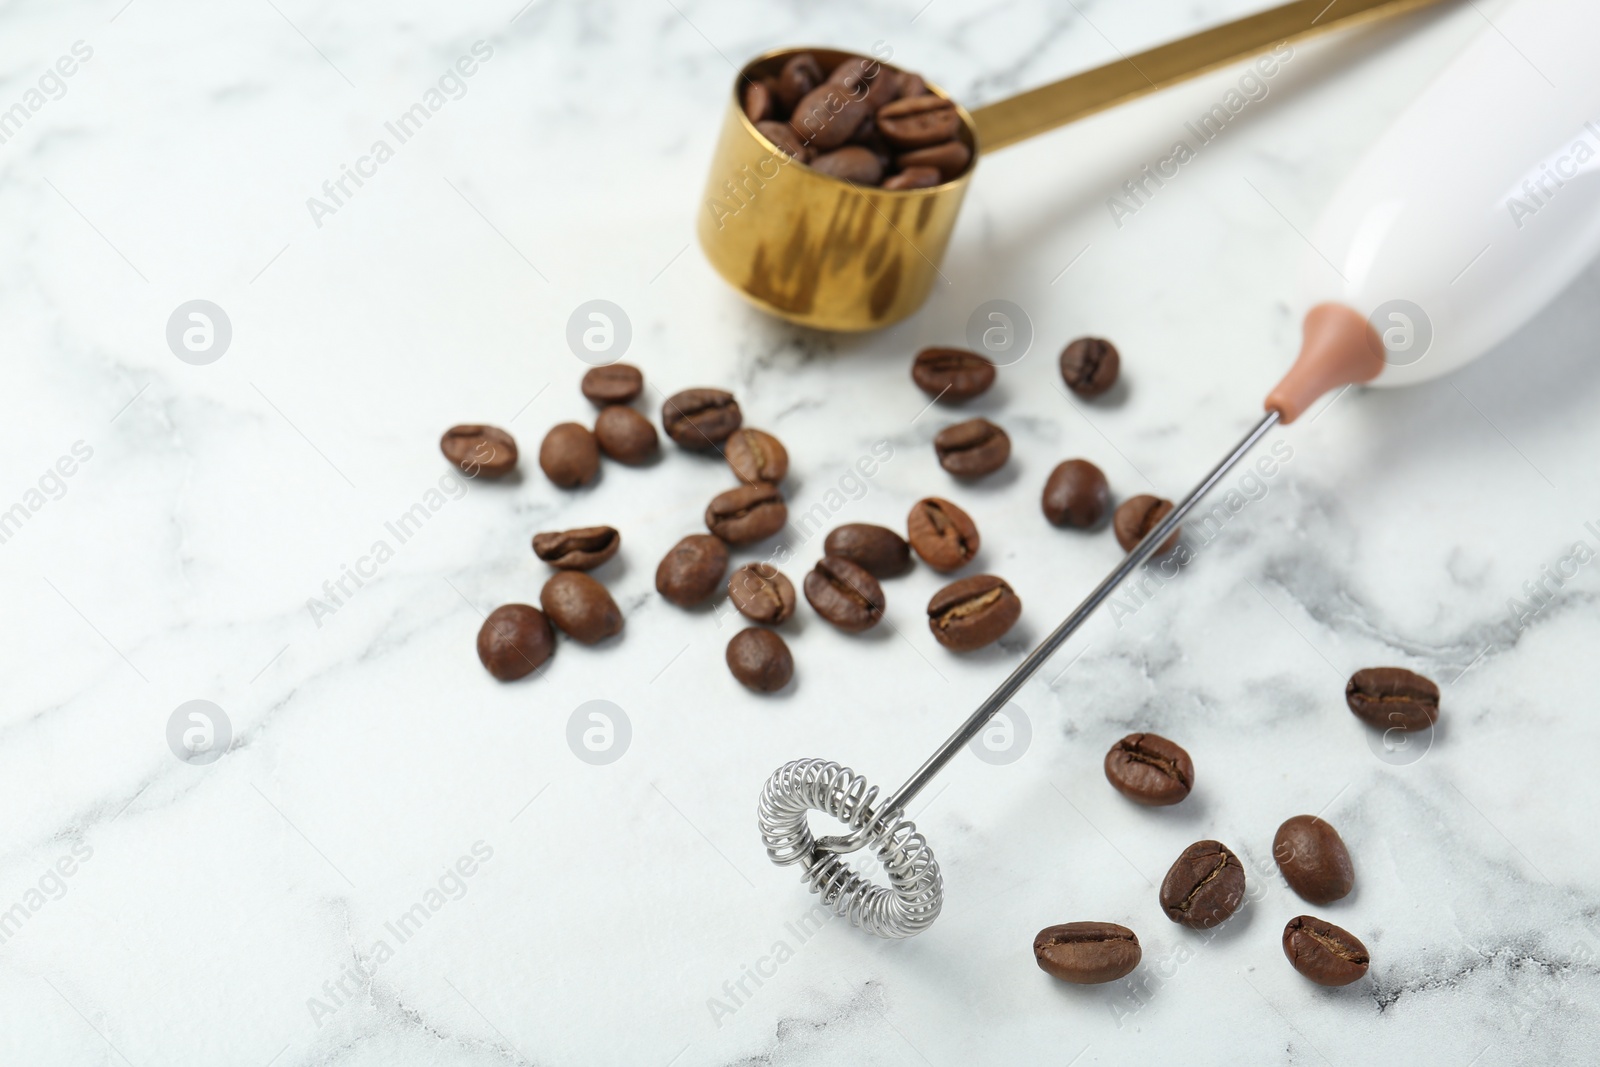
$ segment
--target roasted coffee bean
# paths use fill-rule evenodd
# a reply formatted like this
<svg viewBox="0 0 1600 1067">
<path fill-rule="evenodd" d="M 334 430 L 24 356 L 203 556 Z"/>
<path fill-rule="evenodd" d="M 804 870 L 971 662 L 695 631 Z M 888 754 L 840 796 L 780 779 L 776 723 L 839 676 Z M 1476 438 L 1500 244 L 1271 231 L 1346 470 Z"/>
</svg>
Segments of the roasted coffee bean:
<svg viewBox="0 0 1600 1067">
<path fill-rule="evenodd" d="M 729 559 L 727 545 L 721 540 L 708 534 L 692 534 L 680 540 L 661 561 L 656 571 L 656 588 L 665 599 L 677 605 L 687 607 L 704 601 L 720 587 Z"/>
<path fill-rule="evenodd" d="M 904 169 L 899 173 L 883 181 L 881 187 L 887 190 L 900 191 L 933 187 L 944 181 L 938 169 L 930 166 L 912 166 Z"/>
<path fill-rule="evenodd" d="M 1237 856 L 1225 846 L 1215 840 L 1202 840 L 1188 847 L 1170 868 L 1160 888 L 1159 899 L 1168 919 L 1194 929 L 1206 929 L 1216 926 L 1234 914 L 1243 902 L 1246 882 L 1244 870 Z"/>
<path fill-rule="evenodd" d="M 620 533 L 610 526 L 593 526 L 557 532 L 536 533 L 532 539 L 532 548 L 537 557 L 550 565 L 562 570 L 590 570 L 613 558 L 620 545 Z"/>
<path fill-rule="evenodd" d="M 641 463 L 657 452 L 659 445 L 658 435 L 648 419 L 633 408 L 620 404 L 604 407 L 597 415 L 594 433 L 599 448 L 607 456 L 622 463 L 635 464 Z"/>
<path fill-rule="evenodd" d="M 1042 499 L 1042 507 L 1047 520 L 1058 526 L 1069 526 L 1088 529 L 1097 525 L 1104 519 L 1110 505 L 1110 490 L 1105 474 L 1095 465 L 1083 459 L 1073 459 L 1061 463 L 1052 471 L 1045 484 Z"/>
<path fill-rule="evenodd" d="M 1138 803 L 1151 806 L 1164 806 L 1178 803 L 1189 795 L 1194 781 L 1194 768 L 1189 754 L 1181 747 L 1167 739 L 1152 733 L 1134 733 L 1123 738 L 1110 748 L 1104 760 L 1104 771 L 1107 779 L 1118 791 Z"/>
<path fill-rule="evenodd" d="M 556 425 L 547 434 L 540 447 L 539 462 L 543 471 L 555 485 L 565 488 L 572 488 L 588 483 L 596 477 L 599 469 L 599 452 L 597 440 L 591 431 L 578 423 L 568 422 Z"/>
<path fill-rule="evenodd" d="M 1353 888 L 1354 874 L 1350 855 L 1341 837 L 1331 825 L 1316 816 L 1299 815 L 1285 821 L 1275 835 L 1273 849 L 1274 859 L 1290 887 L 1305 900 L 1316 905 L 1325 905 L 1348 895 Z"/>
<path fill-rule="evenodd" d="M 514 439 L 507 432 L 492 426 L 477 424 L 465 424 L 452 427 L 442 437 L 440 443 L 441 451 L 450 463 L 470 477 L 498 478 L 514 471 L 518 460 L 518 451 Z"/>
<path fill-rule="evenodd" d="M 965 349 L 945 347 L 929 347 L 919 352 L 914 359 L 911 372 L 914 383 L 927 394 L 941 401 L 958 402 L 976 397 L 989 389 L 996 377 L 996 366 L 982 355 Z"/>
<path fill-rule="evenodd" d="M 724 445 L 723 454 L 729 466 L 740 480 L 748 484 L 763 483 L 778 484 L 788 471 L 788 454 L 781 442 L 769 433 L 757 429 L 743 428 L 730 435 Z"/>
<path fill-rule="evenodd" d="M 777 487 L 766 482 L 729 489 L 713 498 L 705 513 L 705 523 L 711 532 L 731 545 L 749 544 L 769 537 L 781 530 L 787 521 L 787 507 Z"/>
<path fill-rule="evenodd" d="M 1296 970 L 1311 981 L 1324 986 L 1344 986 L 1356 981 L 1367 973 L 1371 959 L 1363 943 L 1344 929 L 1312 916 L 1303 915 L 1290 920 L 1285 928 L 1282 940 L 1285 955 Z"/>
<path fill-rule="evenodd" d="M 796 106 L 789 120 L 790 126 L 800 141 L 818 153 L 826 153 L 846 143 L 871 111 L 864 97 L 854 96 L 839 83 L 828 82 L 807 93 Z"/>
<path fill-rule="evenodd" d="M 881 587 L 875 578 L 863 568 L 842 557 L 827 556 L 820 560 L 804 580 L 803 587 L 806 598 L 819 615 L 838 628 L 847 632 L 858 632 L 870 628 L 882 618 L 885 602 Z"/>
<path fill-rule="evenodd" d="M 668 436 L 682 447 L 697 450 L 713 449 L 741 426 L 742 414 L 734 397 L 725 391 L 708 388 L 695 388 L 676 393 L 665 401 L 662 411 L 662 424 Z"/>
<path fill-rule="evenodd" d="M 735 678 L 746 687 L 759 692 L 772 692 L 782 689 L 792 679 L 794 667 L 792 655 L 783 638 L 776 632 L 758 627 L 750 627 L 733 636 L 728 645 L 725 656 L 728 667 Z"/>
<path fill-rule="evenodd" d="M 882 526 L 860 523 L 853 523 L 837 527 L 828 534 L 824 542 L 824 555 L 846 558 L 877 577 L 887 577 L 901 574 L 910 567 L 910 545 L 898 534 Z"/>
<path fill-rule="evenodd" d="M 841 86 L 851 97 L 861 97 L 866 105 L 869 117 L 897 98 L 902 77 L 900 72 L 869 57 L 854 57 L 843 61 L 829 73 L 826 82 Z"/>
<path fill-rule="evenodd" d="M 823 75 L 815 56 L 810 53 L 800 53 L 787 60 L 779 73 L 774 87 L 776 100 L 785 113 L 792 111 L 803 98 L 822 82 Z"/>
<path fill-rule="evenodd" d="M 779 149 L 788 155 L 802 162 L 810 161 L 812 155 L 811 150 L 803 143 L 790 126 L 785 123 L 770 121 L 763 121 L 756 124 L 758 131 Z"/>
<path fill-rule="evenodd" d="M 897 156 L 895 162 L 902 170 L 914 167 L 931 166 L 938 170 L 943 180 L 951 180 L 965 171 L 971 159 L 971 150 L 965 143 L 957 139 L 903 153 Z"/>
<path fill-rule="evenodd" d="M 1173 508 L 1172 502 L 1149 494 L 1140 494 L 1125 501 L 1117 507 L 1113 517 L 1113 529 L 1117 540 L 1125 551 L 1131 552 L 1143 539 Z M 1155 551 L 1157 555 L 1170 551 L 1178 542 L 1182 526 L 1174 530 L 1164 543 Z"/>
<path fill-rule="evenodd" d="M 625 363 L 613 363 L 608 365 L 593 367 L 584 374 L 580 387 L 584 396 L 598 406 L 629 403 L 639 395 L 643 387 L 643 376 L 639 368 Z"/>
<path fill-rule="evenodd" d="M 912 548 L 921 559 L 935 570 L 946 573 L 959 569 L 976 555 L 980 546 L 980 538 L 976 525 L 966 512 L 950 501 L 934 496 L 916 502 L 908 516 L 908 539 Z"/>
<path fill-rule="evenodd" d="M 1052 977 L 1075 984 L 1098 984 L 1117 980 L 1131 973 L 1141 960 L 1142 952 L 1137 937 L 1131 930 L 1117 924 L 1101 922 L 1074 922 L 1045 928 L 1034 938 L 1033 951 L 1038 966 Z"/>
<path fill-rule="evenodd" d="M 1436 723 L 1438 718 L 1440 693 L 1437 685 L 1428 678 L 1403 668 L 1393 667 L 1379 667 L 1360 670 L 1351 676 L 1346 688 L 1346 700 L 1351 711 L 1368 725 L 1387 730 L 1415 731 L 1425 729 Z"/>
<path fill-rule="evenodd" d="M 767 86 L 759 81 L 753 81 L 745 87 L 743 107 L 746 116 L 753 124 L 771 118 L 774 102 L 773 95 Z"/>
<path fill-rule="evenodd" d="M 792 616 L 796 605 L 796 594 L 790 580 L 773 566 L 766 563 L 751 563 L 736 569 L 729 578 L 728 591 L 731 601 L 740 613 L 754 621 L 774 625 L 781 624 Z"/>
<path fill-rule="evenodd" d="M 549 621 L 539 609 L 525 604 L 507 604 L 496 608 L 485 620 L 477 636 L 477 651 L 481 662 L 494 677 L 503 681 L 510 681 L 527 675 L 548 660 L 554 649 L 554 640 Z"/>
<path fill-rule="evenodd" d="M 884 105 L 875 113 L 878 127 L 884 138 L 897 149 L 907 150 L 930 146 L 951 140 L 959 134 L 961 126 L 960 117 L 951 101 L 930 94 L 903 99 Z"/>
<path fill-rule="evenodd" d="M 588 644 L 593 644 L 620 632 L 623 627 L 623 616 L 605 586 L 588 574 L 576 571 L 560 571 L 545 583 L 540 595 L 542 609 L 554 625 L 578 641 Z"/>
<path fill-rule="evenodd" d="M 873 186 L 878 185 L 882 177 L 882 165 L 876 154 L 866 147 L 858 145 L 846 145 L 831 151 L 821 154 L 811 160 L 811 165 L 814 170 L 855 184 Z"/>
<path fill-rule="evenodd" d="M 1068 344 L 1061 353 L 1059 362 L 1061 375 L 1065 383 L 1074 393 L 1087 398 L 1102 394 L 1114 385 L 1118 377 L 1120 366 L 1120 356 L 1115 346 L 1108 341 L 1099 338 L 1083 337 Z"/>
<path fill-rule="evenodd" d="M 979 477 L 994 472 L 1005 464 L 1010 455 L 1011 445 L 1009 437 L 1002 428 L 986 419 L 974 418 L 944 428 L 934 438 L 934 448 L 940 464 L 946 471 L 959 477 Z"/>
<path fill-rule="evenodd" d="M 972 148 L 961 139 L 961 115 L 953 103 L 933 93 L 919 75 L 898 70 L 868 56 L 846 56 L 824 75 L 814 55 L 802 52 L 785 61 L 778 75 L 758 78 L 741 89 L 740 101 L 747 118 L 780 150 L 832 176 L 861 186 L 877 186 L 890 191 L 927 189 L 961 176 L 971 165 Z M 874 159 L 858 152 L 838 153 L 844 147 L 865 149 Z M 772 128 L 781 123 L 787 128 L 783 133 Z"/>
<path fill-rule="evenodd" d="M 930 630 L 941 645 L 958 652 L 972 651 L 992 643 L 1007 633 L 1021 615 L 1021 600 L 1004 580 L 992 575 L 975 575 L 955 581 L 934 594 L 927 607 Z"/>
</svg>

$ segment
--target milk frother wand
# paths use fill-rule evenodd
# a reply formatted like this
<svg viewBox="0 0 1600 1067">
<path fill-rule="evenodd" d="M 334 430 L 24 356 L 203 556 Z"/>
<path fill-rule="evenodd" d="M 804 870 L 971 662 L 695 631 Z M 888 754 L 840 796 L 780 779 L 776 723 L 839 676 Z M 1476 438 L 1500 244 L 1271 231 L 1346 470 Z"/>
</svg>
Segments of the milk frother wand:
<svg viewBox="0 0 1600 1067">
<path fill-rule="evenodd" d="M 1328 389 L 1375 378 L 1384 366 L 1382 343 L 1365 319 L 1341 305 L 1320 305 L 1307 318 L 1307 344 L 1296 365 L 1268 399 L 1268 411 L 1230 451 L 1027 657 L 892 796 L 878 804 L 879 790 L 849 768 L 824 759 L 800 759 L 781 766 L 767 781 L 758 803 L 758 820 L 770 860 L 777 865 L 802 864 L 804 881 L 843 917 L 879 936 L 896 939 L 918 934 L 936 919 L 942 904 L 942 880 L 930 847 L 914 825 L 901 817 L 907 806 L 1092 614 L 1116 587 L 1159 549 L 1188 513 L 1274 425 L 1290 421 Z M 870 845 L 888 875 L 889 887 L 878 886 L 847 867 L 843 855 Z M 853 828 L 849 834 L 814 838 L 806 821 L 811 810 L 821 810 Z"/>
<path fill-rule="evenodd" d="M 879 790 L 851 769 L 821 758 L 794 760 L 772 773 L 758 799 L 758 821 L 769 858 L 777 865 L 800 865 L 803 880 L 836 913 L 877 936 L 903 939 L 927 929 L 942 908 L 943 881 L 928 842 L 903 815 L 908 805 L 1117 587 L 1161 546 L 1205 494 L 1275 425 L 1290 423 L 1327 391 L 1361 382 L 1389 385 L 1423 381 L 1457 368 L 1497 344 L 1562 289 L 1600 253 L 1600 80 L 1588 71 L 1587 43 L 1600 35 L 1600 13 L 1589 0 L 1522 0 L 1456 58 L 1368 151 L 1333 199 L 1311 236 L 1304 290 L 1314 297 L 1333 295 L 1306 314 L 1302 350 L 1288 373 L 1265 399 L 1266 413 L 1199 483 L 1010 675 L 896 792 L 879 802 Z M 845 854 L 870 847 L 884 867 L 889 885 L 878 885 L 846 865 Z M 806 821 L 810 810 L 826 812 L 850 828 L 847 834 L 814 838 Z"/>
</svg>

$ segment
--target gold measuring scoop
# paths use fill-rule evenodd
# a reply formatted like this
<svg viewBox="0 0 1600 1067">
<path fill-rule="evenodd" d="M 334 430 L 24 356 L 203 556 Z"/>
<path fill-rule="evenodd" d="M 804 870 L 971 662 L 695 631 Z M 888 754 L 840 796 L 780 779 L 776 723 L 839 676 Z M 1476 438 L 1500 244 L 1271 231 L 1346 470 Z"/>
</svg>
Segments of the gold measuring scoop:
<svg viewBox="0 0 1600 1067">
<path fill-rule="evenodd" d="M 810 51 L 826 69 L 858 56 L 826 48 L 776 50 L 749 61 L 736 78 L 708 179 L 698 226 L 699 241 L 713 267 L 728 283 L 761 309 L 795 323 L 823 330 L 854 332 L 885 327 L 914 313 L 930 292 L 980 153 L 1000 149 L 1107 108 L 1295 40 L 1428 6 L 1439 0 L 1296 0 L 967 112 L 956 103 L 961 122 L 960 138 L 972 151 L 972 163 L 959 176 L 934 187 L 901 191 L 855 186 L 799 163 L 764 137 L 744 114 L 742 88 L 777 73 L 789 57 Z M 949 98 L 929 83 L 929 92 Z"/>
</svg>

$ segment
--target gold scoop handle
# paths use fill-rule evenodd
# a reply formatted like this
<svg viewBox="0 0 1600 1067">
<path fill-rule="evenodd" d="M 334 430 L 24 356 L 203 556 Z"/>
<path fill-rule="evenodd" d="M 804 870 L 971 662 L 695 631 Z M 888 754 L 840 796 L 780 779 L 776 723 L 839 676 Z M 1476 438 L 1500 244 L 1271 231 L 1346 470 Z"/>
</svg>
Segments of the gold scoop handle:
<svg viewBox="0 0 1600 1067">
<path fill-rule="evenodd" d="M 1260 13 L 1227 23 L 982 107 L 972 112 L 981 151 L 1002 148 L 1119 104 L 1268 50 L 1276 44 L 1429 6 L 1441 0 L 1295 0 Z"/>
</svg>

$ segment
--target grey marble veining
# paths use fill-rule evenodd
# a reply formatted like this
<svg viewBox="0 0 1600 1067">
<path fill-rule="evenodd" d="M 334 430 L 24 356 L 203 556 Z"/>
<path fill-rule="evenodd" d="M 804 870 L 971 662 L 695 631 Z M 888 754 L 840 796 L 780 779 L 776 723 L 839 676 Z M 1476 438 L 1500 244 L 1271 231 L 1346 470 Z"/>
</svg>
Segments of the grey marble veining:
<svg viewBox="0 0 1600 1067">
<path fill-rule="evenodd" d="M 1354 391 L 1263 443 L 1285 451 L 1271 478 L 1223 483 L 1243 500 L 1174 579 L 1124 591 L 1019 695 L 1032 743 L 1011 765 L 959 757 L 912 811 L 945 871 L 946 912 L 922 938 L 890 945 L 820 917 L 793 872 L 769 866 L 753 826 L 756 790 L 782 761 L 821 754 L 893 787 L 1120 556 L 1112 537 L 1053 530 L 1039 516 L 1038 487 L 1059 459 L 1081 454 L 1104 467 L 1117 494 L 1182 492 L 1245 428 L 1296 344 L 1300 238 L 1360 150 L 1497 7 L 1467 4 L 1297 48 L 1260 102 L 1119 227 L 1107 201 L 1230 84 L 1223 71 L 983 160 L 929 306 L 873 337 L 828 337 L 763 319 L 720 285 L 693 243 L 694 210 L 732 70 L 745 55 L 792 42 L 892 48 L 895 59 L 977 104 L 1260 7 L 1249 2 L 597 3 L 193 6 L 111 2 L 13 5 L 0 14 L 0 114 L 24 106 L 0 147 L 0 513 L 23 506 L 0 543 L 6 641 L 0 647 L 0 1060 L 7 1063 L 474 1064 L 1129 1063 L 1195 1047 L 1198 1062 L 1479 1065 L 1588 1062 L 1600 1029 L 1600 866 L 1591 842 L 1600 514 L 1593 347 L 1600 269 L 1592 269 L 1498 351 L 1453 377 L 1402 392 Z M 981 564 L 1019 589 L 1024 619 L 1001 645 L 958 659 L 937 646 L 918 618 L 940 580 L 924 568 L 886 584 L 892 626 L 846 638 L 804 608 L 788 626 L 798 682 L 771 699 L 745 693 L 723 667 L 729 613 L 672 608 L 653 592 L 654 564 L 730 478 L 721 464 L 676 452 L 566 494 L 537 474 L 536 444 L 551 423 L 592 417 L 563 335 L 573 308 L 600 296 L 627 310 L 635 361 L 656 389 L 722 385 L 790 448 L 792 507 L 897 526 L 914 499 L 938 491 L 970 507 L 985 533 Z M 542 678 L 498 685 L 472 654 L 482 612 L 539 594 L 531 532 L 598 522 L 623 530 L 623 553 L 600 571 L 629 620 L 623 636 L 593 649 L 563 641 Z M 1024 305 L 1040 340 L 974 408 L 1013 434 L 1012 464 L 988 483 L 953 487 L 928 444 L 946 420 L 905 378 L 915 348 L 959 339 L 975 304 L 994 296 Z M 1281 957 L 1281 924 L 1307 909 L 1276 876 L 1269 846 L 1283 817 L 1323 811 L 1355 855 L 1357 891 L 1320 913 L 1362 936 L 1376 961 L 1368 979 L 1339 991 L 1310 986 Z M 1446 716 L 1420 759 L 1385 761 L 1342 705 L 1343 678 L 1377 662 L 1408 665 L 1440 680 Z M 1211 937 L 1166 922 L 1153 889 L 1178 850 L 1204 836 L 1229 842 L 1247 864 L 1250 904 Z M 1140 934 L 1145 962 L 1127 981 L 1081 990 L 1050 981 L 1029 954 L 1037 929 L 1076 918 L 1124 922 Z M 1172 735 L 1194 754 L 1200 785 L 1179 809 L 1134 811 L 1100 776 L 1104 749 L 1136 728 Z M 523 445 L 523 476 L 503 483 L 452 483 L 434 442 L 461 420 L 503 424 Z M 1113 403 L 1082 405 L 1056 389 L 1055 350 L 1086 331 L 1118 341 L 1129 384 Z M 233 342 L 212 365 L 180 362 L 164 336 L 173 309 L 200 298 L 227 311 Z M 196 698 L 222 708 L 233 740 L 215 763 L 188 766 L 168 749 L 168 718 Z M 567 741 L 574 710 L 597 698 L 624 709 L 632 741 L 613 764 L 586 764 Z M 334 201 L 327 190 L 383 139 L 393 151 Z M 441 105 L 403 141 L 387 128 L 433 90 Z M 790 534 L 788 574 L 803 574 L 821 537 Z M 428 517 L 401 539 L 389 527 L 421 502 Z M 440 90 L 441 76 L 472 55 L 475 71 Z M 75 73 L 40 83 L 68 55 Z"/>
</svg>

